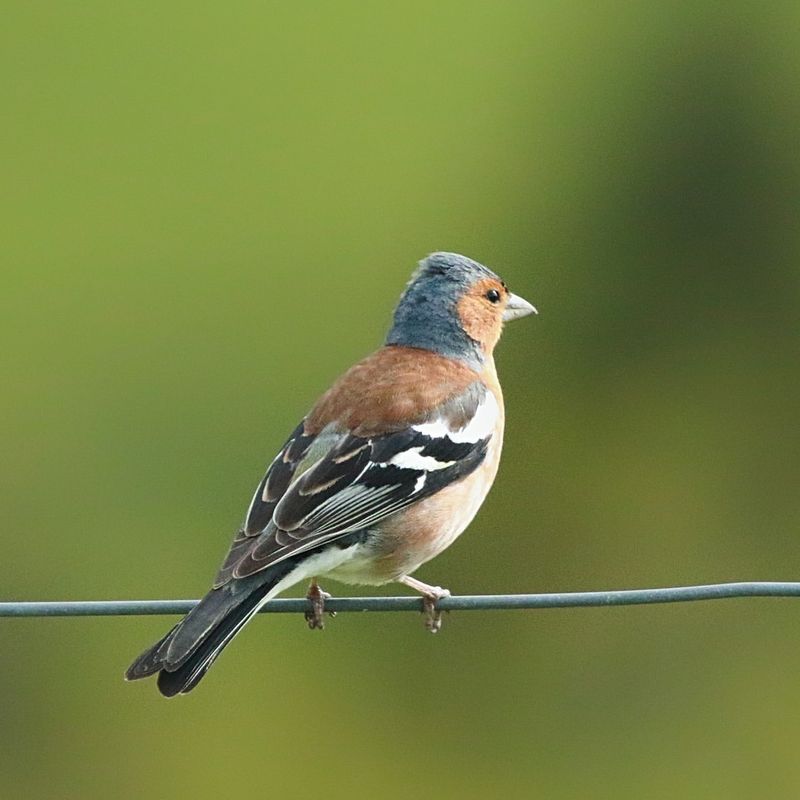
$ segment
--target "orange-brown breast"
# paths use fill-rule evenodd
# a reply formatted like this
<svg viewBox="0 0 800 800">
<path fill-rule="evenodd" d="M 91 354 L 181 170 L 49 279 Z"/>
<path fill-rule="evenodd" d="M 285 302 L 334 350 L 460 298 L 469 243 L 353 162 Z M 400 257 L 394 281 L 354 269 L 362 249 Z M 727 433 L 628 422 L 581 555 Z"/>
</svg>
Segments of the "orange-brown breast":
<svg viewBox="0 0 800 800">
<path fill-rule="evenodd" d="M 398 429 L 423 421 L 428 412 L 464 390 L 481 376 L 463 363 L 423 349 L 400 346 L 389 346 L 381 349 L 355 365 L 339 379 L 319 401 L 309 415 L 306 422 L 306 433 L 315 434 L 334 421 L 357 435 L 366 436 Z"/>
</svg>

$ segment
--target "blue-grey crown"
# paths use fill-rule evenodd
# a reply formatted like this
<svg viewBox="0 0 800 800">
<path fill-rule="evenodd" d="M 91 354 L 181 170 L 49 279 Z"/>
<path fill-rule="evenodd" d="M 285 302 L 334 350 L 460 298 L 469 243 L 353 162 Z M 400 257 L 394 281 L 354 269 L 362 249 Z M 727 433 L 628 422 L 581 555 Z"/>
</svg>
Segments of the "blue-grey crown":
<svg viewBox="0 0 800 800">
<path fill-rule="evenodd" d="M 480 368 L 484 358 L 481 346 L 463 330 L 457 311 L 457 303 L 467 289 L 476 282 L 488 278 L 500 280 L 496 274 L 486 267 L 462 255 L 437 251 L 421 261 L 399 301 L 394 314 L 394 322 L 386 340 L 386 345 L 400 345 L 422 348 L 465 361 L 474 368 Z"/>
</svg>

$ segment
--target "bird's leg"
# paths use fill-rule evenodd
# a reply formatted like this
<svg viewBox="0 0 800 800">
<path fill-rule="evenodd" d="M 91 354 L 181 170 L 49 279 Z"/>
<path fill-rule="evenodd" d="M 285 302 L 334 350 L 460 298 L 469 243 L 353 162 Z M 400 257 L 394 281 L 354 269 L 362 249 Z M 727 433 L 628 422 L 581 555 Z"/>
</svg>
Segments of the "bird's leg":
<svg viewBox="0 0 800 800">
<path fill-rule="evenodd" d="M 312 608 L 304 613 L 309 628 L 323 630 L 325 626 L 324 625 L 325 601 L 332 596 L 323 590 L 319 585 L 316 578 L 312 578 L 306 597 L 311 602 Z M 335 616 L 335 612 L 328 612 L 331 617 Z"/>
<path fill-rule="evenodd" d="M 449 590 L 441 587 L 428 585 L 421 581 L 410 576 L 404 576 L 399 579 L 399 582 L 409 587 L 422 594 L 423 598 L 423 612 L 425 615 L 425 621 L 426 629 L 432 633 L 436 633 L 441 629 L 442 623 L 442 612 L 436 608 L 437 601 L 451 594 Z"/>
</svg>

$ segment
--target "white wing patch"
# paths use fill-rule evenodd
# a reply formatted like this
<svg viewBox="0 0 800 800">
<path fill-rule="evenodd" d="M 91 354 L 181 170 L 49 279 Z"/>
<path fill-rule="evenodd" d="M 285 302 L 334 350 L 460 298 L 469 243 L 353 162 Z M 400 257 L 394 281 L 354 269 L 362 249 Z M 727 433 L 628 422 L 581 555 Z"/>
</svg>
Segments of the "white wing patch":
<svg viewBox="0 0 800 800">
<path fill-rule="evenodd" d="M 425 471 L 434 471 L 446 468 L 453 465 L 454 461 L 442 462 L 431 456 L 422 456 L 421 453 L 425 446 L 419 446 L 399 453 L 389 460 L 387 463 L 401 468 Z"/>
<path fill-rule="evenodd" d="M 475 443 L 492 435 L 500 410 L 496 399 L 492 391 L 487 391 L 485 395 L 473 416 L 465 426 L 455 431 L 451 430 L 446 421 L 441 417 L 431 422 L 414 426 L 415 430 L 434 439 L 448 437 L 453 443 Z"/>
</svg>

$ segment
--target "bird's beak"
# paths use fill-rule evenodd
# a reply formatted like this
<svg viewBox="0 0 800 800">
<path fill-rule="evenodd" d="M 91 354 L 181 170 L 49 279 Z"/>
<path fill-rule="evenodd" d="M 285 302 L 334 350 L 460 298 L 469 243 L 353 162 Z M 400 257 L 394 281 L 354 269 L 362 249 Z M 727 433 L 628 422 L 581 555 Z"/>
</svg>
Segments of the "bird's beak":
<svg viewBox="0 0 800 800">
<path fill-rule="evenodd" d="M 508 321 L 524 317 L 533 313 L 538 314 L 537 309 L 531 304 L 522 298 L 514 294 L 510 294 L 507 301 L 506 307 L 503 314 L 503 321 Z"/>
</svg>

